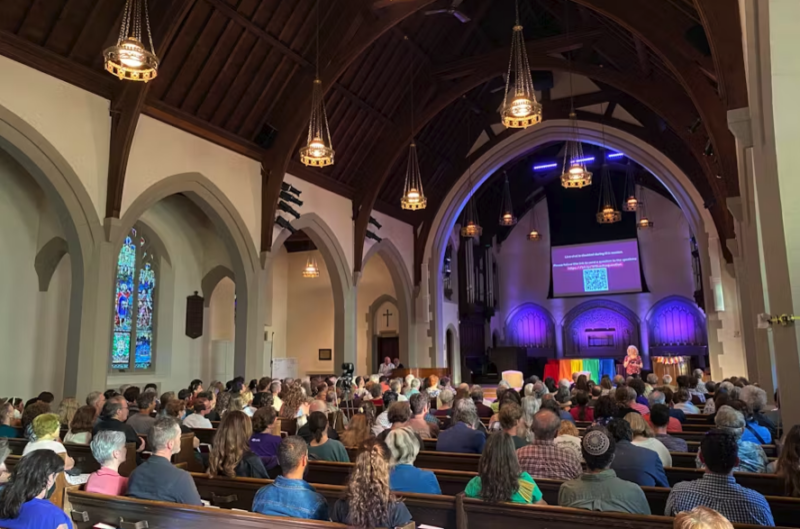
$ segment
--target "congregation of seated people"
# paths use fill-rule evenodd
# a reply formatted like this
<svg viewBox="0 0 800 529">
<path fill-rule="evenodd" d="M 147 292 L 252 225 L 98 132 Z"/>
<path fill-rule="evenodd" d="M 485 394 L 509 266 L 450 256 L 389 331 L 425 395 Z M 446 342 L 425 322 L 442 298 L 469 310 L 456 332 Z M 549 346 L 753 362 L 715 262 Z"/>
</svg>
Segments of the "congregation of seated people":
<svg viewBox="0 0 800 529">
<path fill-rule="evenodd" d="M 443 494 L 435 469 L 414 466 L 421 453 L 474 454 L 477 471 L 464 487 L 465 496 L 491 503 L 546 504 L 536 480 L 559 480 L 558 505 L 575 509 L 675 517 L 675 527 L 729 527 L 731 523 L 775 525 L 769 503 L 762 494 L 737 484 L 736 472 L 775 474 L 789 497 L 800 497 L 800 425 L 791 426 L 781 438 L 777 422 L 769 415 L 766 392 L 745 379 L 733 377 L 720 383 L 704 382 L 704 372 L 672 377 L 602 377 L 598 383 L 577 372 L 571 381 L 531 378 L 518 390 L 501 381 L 492 400 L 484 387 L 464 384 L 453 387 L 449 378 L 392 378 L 389 370 L 380 376 L 356 377 L 351 383 L 335 379 L 275 380 L 265 377 L 246 384 L 244 377 L 205 386 L 195 379 L 184 389 L 159 395 L 156 384 L 90 393 L 81 406 L 75 398 L 65 398 L 56 409 L 53 395 L 46 391 L 24 403 L 20 398 L 0 399 L 0 528 L 33 527 L 67 529 L 72 526 L 65 513 L 46 500 L 59 474 L 82 475 L 68 451 L 69 445 L 86 445 L 100 468 L 84 475 L 83 490 L 94 493 L 197 506 L 204 505 L 192 475 L 175 463 L 185 437 L 192 437 L 192 457 L 210 479 L 256 478 L 273 480 L 256 492 L 251 511 L 267 515 L 338 522 L 360 528 L 401 526 L 413 520 L 401 494 Z M 311 461 L 351 464 L 343 498 L 332 504 L 305 479 Z M 687 441 L 679 436 L 690 419 L 709 428 L 696 449 L 695 466 L 705 472 L 699 480 L 670 484 L 667 474 L 675 457 L 689 452 Z M 670 488 L 665 513 L 652 512 L 643 487 Z M 10 438 L 28 441 L 12 472 L 6 470 Z M 778 442 L 778 459 L 770 461 L 763 446 Z M 137 464 L 130 475 L 120 475 L 121 466 L 134 456 Z M 213 443 L 201 444 L 198 433 L 213 429 Z"/>
</svg>

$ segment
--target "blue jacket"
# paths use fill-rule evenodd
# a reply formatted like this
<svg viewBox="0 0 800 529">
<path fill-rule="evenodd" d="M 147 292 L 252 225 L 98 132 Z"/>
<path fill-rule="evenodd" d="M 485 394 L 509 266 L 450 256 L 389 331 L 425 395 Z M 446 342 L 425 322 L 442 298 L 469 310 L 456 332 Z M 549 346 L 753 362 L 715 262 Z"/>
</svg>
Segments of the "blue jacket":
<svg viewBox="0 0 800 529">
<path fill-rule="evenodd" d="M 624 480 L 632 482 L 642 486 L 670 487 L 661 461 L 656 451 L 634 445 L 629 441 L 618 441 L 616 445 L 615 456 L 610 468 L 615 471 L 618 477 Z"/>
<path fill-rule="evenodd" d="M 412 465 L 404 464 L 400 464 L 393 468 L 390 475 L 390 490 L 398 492 L 432 494 L 441 494 L 441 489 L 435 474 L 431 471 L 420 469 Z"/>
<path fill-rule="evenodd" d="M 480 431 L 472 429 L 461 421 L 448 429 L 441 432 L 437 440 L 436 450 L 440 452 L 467 453 L 481 454 L 487 437 Z"/>
<path fill-rule="evenodd" d="M 272 484 L 259 489 L 254 499 L 252 511 L 267 515 L 329 521 L 328 505 L 326 499 L 304 480 L 287 479 L 283 476 L 278 476 Z"/>
</svg>

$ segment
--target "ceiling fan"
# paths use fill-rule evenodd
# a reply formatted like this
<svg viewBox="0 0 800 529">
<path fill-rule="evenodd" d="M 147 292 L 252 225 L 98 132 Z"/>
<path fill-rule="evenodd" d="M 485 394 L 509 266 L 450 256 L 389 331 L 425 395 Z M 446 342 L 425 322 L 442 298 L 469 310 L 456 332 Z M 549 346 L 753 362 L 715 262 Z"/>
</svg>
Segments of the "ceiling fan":
<svg viewBox="0 0 800 529">
<path fill-rule="evenodd" d="M 450 14 L 457 18 L 460 22 L 465 23 L 469 22 L 471 19 L 465 14 L 457 9 L 461 5 L 464 0 L 452 0 L 450 7 L 445 9 L 429 10 L 423 14 L 427 16 L 445 13 Z"/>
</svg>

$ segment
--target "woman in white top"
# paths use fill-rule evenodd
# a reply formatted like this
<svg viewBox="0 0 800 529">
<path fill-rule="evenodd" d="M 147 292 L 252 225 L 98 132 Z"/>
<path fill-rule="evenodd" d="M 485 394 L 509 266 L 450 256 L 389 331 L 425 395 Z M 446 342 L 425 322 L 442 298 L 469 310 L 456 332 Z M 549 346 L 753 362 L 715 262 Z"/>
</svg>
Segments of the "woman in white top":
<svg viewBox="0 0 800 529">
<path fill-rule="evenodd" d="M 32 425 L 34 433 L 38 441 L 30 442 L 24 447 L 23 456 L 37 450 L 50 450 L 58 454 L 64 454 L 65 464 L 65 470 L 71 470 L 74 466 L 74 460 L 66 454 L 66 449 L 59 440 L 60 426 L 61 426 L 58 414 L 49 413 L 40 415 L 34 419 Z"/>
<path fill-rule="evenodd" d="M 65 443 L 88 445 L 91 441 L 94 422 L 96 411 L 93 406 L 83 406 L 77 410 L 70 424 L 70 429 L 64 439 Z"/>
<path fill-rule="evenodd" d="M 644 419 L 641 414 L 632 412 L 625 415 L 624 419 L 630 424 L 633 434 L 632 444 L 652 450 L 656 452 L 661 460 L 663 467 L 672 467 L 672 458 L 670 452 L 662 442 L 654 438 L 654 432 Z"/>
</svg>

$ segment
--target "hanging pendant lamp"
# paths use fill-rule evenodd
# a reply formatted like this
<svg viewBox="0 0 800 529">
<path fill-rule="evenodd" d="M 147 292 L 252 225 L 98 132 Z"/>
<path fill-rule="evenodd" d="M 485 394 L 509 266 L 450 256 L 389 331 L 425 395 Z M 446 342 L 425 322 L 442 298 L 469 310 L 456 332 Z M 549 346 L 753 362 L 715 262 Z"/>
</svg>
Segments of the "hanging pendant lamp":
<svg viewBox="0 0 800 529">
<path fill-rule="evenodd" d="M 299 150 L 301 163 L 307 166 L 316 167 L 325 167 L 334 164 L 335 151 L 332 147 L 331 137 L 324 104 L 324 96 L 321 81 L 319 77 L 319 7 L 319 0 L 316 7 L 317 17 L 316 52 L 316 74 L 312 89 L 312 102 L 307 141 L 306 145 Z"/>
<path fill-rule="evenodd" d="M 504 226 L 508 227 L 516 225 L 518 220 L 513 211 L 513 206 L 507 174 L 505 176 L 504 188 L 499 221 L 500 226 Z"/>
<path fill-rule="evenodd" d="M 302 276 L 305 278 L 319 278 L 320 272 L 315 257 L 309 256 L 305 267 L 302 271 Z"/>
<path fill-rule="evenodd" d="M 515 5 L 516 13 L 516 20 L 512 34 L 511 51 L 505 89 L 505 94 L 501 113 L 503 125 L 508 128 L 526 128 L 542 121 L 542 106 L 536 99 L 526 49 L 523 32 L 523 27 L 520 23 L 519 17 L 518 0 Z M 512 84 L 512 72 L 513 74 L 513 87 Z"/>
<path fill-rule="evenodd" d="M 409 87 L 411 112 L 411 128 L 412 140 L 409 149 L 403 196 L 401 199 L 401 208 L 407 210 L 421 210 L 426 208 L 427 200 L 424 194 L 416 144 L 413 138 L 415 132 L 414 121 L 415 113 L 414 102 L 413 63 L 410 67 L 409 77 L 410 81 Z M 404 40 L 408 40 L 406 36 Z"/>
<path fill-rule="evenodd" d="M 150 26 L 147 0 L 126 0 L 118 39 L 116 45 L 107 48 L 104 52 L 106 70 L 121 80 L 127 80 L 148 82 L 156 77 L 159 61 L 155 53 Z M 143 31 L 142 18 L 144 19 L 150 50 L 147 49 L 143 43 Z"/>
<path fill-rule="evenodd" d="M 628 161 L 626 168 L 625 195 L 625 202 L 622 209 L 627 212 L 637 212 L 639 205 L 635 190 L 635 169 L 632 163 Z"/>
<path fill-rule="evenodd" d="M 571 135 L 572 139 L 566 141 L 563 164 L 563 171 L 561 177 L 562 186 L 566 188 L 582 188 L 591 185 L 592 181 L 592 172 L 588 171 L 582 145 L 580 138 L 576 115 L 573 110 L 569 116 Z"/>
<path fill-rule="evenodd" d="M 537 227 L 535 209 L 535 202 L 531 209 L 530 215 L 531 219 L 531 223 L 530 230 L 526 238 L 531 241 L 538 241 L 541 239 L 541 235 Z"/>
<path fill-rule="evenodd" d="M 638 213 L 639 217 L 637 221 L 637 229 L 648 229 L 653 228 L 654 224 L 649 218 L 646 209 L 646 204 L 644 200 L 639 200 L 638 205 Z"/>
<path fill-rule="evenodd" d="M 610 173 L 607 164 L 603 163 L 601 171 L 601 190 L 598 211 L 596 215 L 597 222 L 601 224 L 611 224 L 621 221 L 621 212 L 617 209 L 612 187 Z"/>
</svg>

